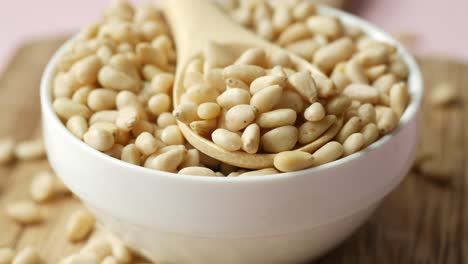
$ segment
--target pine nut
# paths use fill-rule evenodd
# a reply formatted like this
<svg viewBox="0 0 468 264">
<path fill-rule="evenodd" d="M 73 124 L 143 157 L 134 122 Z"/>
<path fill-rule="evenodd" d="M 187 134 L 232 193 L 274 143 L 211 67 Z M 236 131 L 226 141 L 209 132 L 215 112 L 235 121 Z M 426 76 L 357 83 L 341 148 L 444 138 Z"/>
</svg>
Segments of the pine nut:
<svg viewBox="0 0 468 264">
<path fill-rule="evenodd" d="M 380 77 L 373 82 L 372 86 L 376 88 L 380 93 L 385 94 L 389 94 L 390 91 L 392 86 L 397 82 L 395 75 L 391 74 L 385 74 Z"/>
<path fill-rule="evenodd" d="M 164 128 L 170 125 L 176 125 L 177 123 L 177 122 L 174 116 L 169 112 L 164 112 L 160 114 L 157 119 L 157 126 L 161 128 Z"/>
<path fill-rule="evenodd" d="M 12 261 L 15 255 L 15 251 L 13 249 L 9 248 L 0 248 L 0 264 L 10 264 Z"/>
<path fill-rule="evenodd" d="M 266 169 L 262 169 L 245 172 L 239 174 L 238 176 L 241 177 L 256 176 L 260 176 L 277 174 L 279 173 L 276 169 L 272 168 L 264 168 Z"/>
<path fill-rule="evenodd" d="M 366 103 L 370 103 L 374 104 L 378 103 L 379 99 L 379 91 L 373 87 L 368 85 L 362 84 L 350 84 L 343 90 L 343 94 L 347 96 L 351 99 L 353 100 L 357 100 Z"/>
<path fill-rule="evenodd" d="M 171 98 L 166 94 L 164 94 L 160 93 L 162 94 L 157 94 L 151 97 L 148 102 L 148 108 L 150 112 L 157 116 L 158 115 L 164 112 L 168 112 L 170 110 L 171 106 Z"/>
<path fill-rule="evenodd" d="M 396 113 L 398 117 L 401 117 L 406 107 L 409 100 L 409 96 L 407 87 L 405 83 L 404 82 L 400 82 L 398 83 L 393 85 L 390 91 L 390 106 L 395 113 Z"/>
<path fill-rule="evenodd" d="M 323 76 L 316 74 L 312 74 L 316 84 L 318 96 L 324 98 L 330 98 L 337 95 L 338 94 L 338 90 L 334 83 L 330 80 Z"/>
<path fill-rule="evenodd" d="M 215 172 L 210 169 L 203 167 L 199 167 L 193 166 L 195 167 L 186 167 L 182 169 L 177 173 L 180 174 L 185 175 L 200 176 L 216 176 Z"/>
<path fill-rule="evenodd" d="M 83 86 L 79 88 L 74 92 L 72 97 L 72 101 L 76 102 L 76 103 L 84 105 L 87 104 L 88 98 L 89 95 L 93 88 L 94 87 L 90 86 L 86 85 L 88 86 Z"/>
<path fill-rule="evenodd" d="M 168 64 L 168 59 L 167 55 L 163 50 L 156 48 L 152 46 L 148 43 L 139 43 L 138 45 L 137 43 L 135 50 L 136 50 L 136 54 L 140 61 L 145 64 L 152 64 L 158 67 L 162 68 L 166 68 Z"/>
<path fill-rule="evenodd" d="M 45 148 L 42 140 L 40 139 L 36 139 L 34 140 L 30 140 L 24 141 L 17 143 L 16 147 L 15 148 L 15 156 L 18 160 L 25 161 L 26 161 L 43 158 L 45 155 Z"/>
<path fill-rule="evenodd" d="M 344 152 L 343 146 L 339 143 L 335 141 L 332 141 L 327 143 L 312 154 L 313 161 L 315 166 L 317 166 L 325 164 L 333 161 L 336 160 L 342 156 Z"/>
<path fill-rule="evenodd" d="M 291 24 L 282 31 L 279 36 L 277 40 L 277 43 L 282 46 L 307 38 L 311 36 L 311 33 L 305 23 L 293 23 L 295 24 Z"/>
<path fill-rule="evenodd" d="M 184 93 L 182 97 L 185 98 L 191 102 L 192 102 L 199 105 L 205 102 L 214 102 L 219 95 L 219 93 L 213 88 L 203 83 L 204 84 L 199 84 L 192 86 Z"/>
<path fill-rule="evenodd" d="M 326 106 L 326 112 L 330 114 L 337 115 L 339 115 L 345 112 L 351 105 L 351 100 L 348 96 L 341 94 L 334 98 L 329 101 Z"/>
<path fill-rule="evenodd" d="M 152 90 L 156 93 L 162 93 L 169 94 L 171 91 L 174 80 L 174 75 L 171 73 L 163 73 L 165 72 L 157 74 L 152 78 L 151 85 Z"/>
<path fill-rule="evenodd" d="M 333 17 L 325 16 L 321 15 L 317 15 L 311 17 L 307 19 L 307 25 L 310 31 L 311 31 L 315 34 L 318 34 L 323 35 L 329 38 L 334 39 L 342 35 L 343 34 L 343 30 L 342 26 L 340 22 L 337 18 Z"/>
<path fill-rule="evenodd" d="M 107 122 L 114 123 L 116 120 L 118 114 L 117 111 L 111 110 L 107 110 L 105 111 L 101 111 L 93 113 L 89 120 L 89 124 L 91 125 L 98 122 Z"/>
<path fill-rule="evenodd" d="M 34 248 L 30 247 L 26 247 L 19 251 L 13 259 L 12 264 L 39 264 L 41 261 L 38 251 Z"/>
<path fill-rule="evenodd" d="M 359 151 L 360 150 L 364 147 L 365 143 L 365 139 L 362 133 L 353 133 L 345 140 L 343 144 L 344 156 L 347 156 Z"/>
<path fill-rule="evenodd" d="M 67 121 L 66 126 L 68 130 L 70 130 L 71 133 L 80 139 L 82 139 L 84 135 L 87 131 L 88 130 L 88 126 L 87 122 L 85 118 L 81 116 L 73 116 Z"/>
<path fill-rule="evenodd" d="M 380 107 L 380 115 L 378 111 L 377 114 L 377 126 L 381 135 L 387 134 L 394 130 L 398 124 L 399 120 L 397 115 L 393 112 L 393 110 L 387 107 Z"/>
<path fill-rule="evenodd" d="M 202 73 L 200 72 L 186 72 L 184 76 L 183 86 L 185 87 L 189 87 L 204 83 L 204 78 Z"/>
<path fill-rule="evenodd" d="M 198 105 L 191 103 L 183 103 L 179 105 L 178 105 L 176 109 L 175 108 L 173 113 L 176 118 L 180 121 L 185 123 L 189 123 L 198 119 L 197 112 Z"/>
<path fill-rule="evenodd" d="M 298 137 L 299 143 L 303 144 L 307 144 L 314 141 L 315 140 L 334 124 L 337 120 L 336 116 L 332 115 L 326 115 L 322 120 L 313 122 L 309 121 L 308 122 L 304 122 L 299 128 L 298 133 Z"/>
<path fill-rule="evenodd" d="M 304 102 L 302 99 L 302 97 L 295 92 L 287 90 L 282 93 L 280 100 L 276 106 L 274 107 L 278 109 L 285 108 L 289 108 L 294 110 L 299 113 L 300 113 L 304 110 L 305 106 Z"/>
<path fill-rule="evenodd" d="M 445 82 L 441 83 L 439 83 L 434 86 L 431 91 L 429 95 L 429 100 L 432 105 L 440 107 L 441 106 L 446 106 L 451 104 L 457 101 L 458 95 L 456 89 L 456 88 L 453 84 Z"/>
<path fill-rule="evenodd" d="M 214 143 L 224 149 L 228 151 L 236 151 L 240 149 L 242 145 L 242 141 L 240 136 L 238 134 L 225 129 L 219 128 L 212 133 L 211 137 Z"/>
<path fill-rule="evenodd" d="M 249 84 L 255 79 L 266 75 L 266 70 L 261 67 L 254 65 L 231 65 L 223 69 L 223 78 L 225 79 L 230 78 L 234 78 L 239 79 L 247 84 Z"/>
<path fill-rule="evenodd" d="M 227 128 L 231 131 L 237 131 L 241 130 L 247 126 L 254 121 L 255 117 L 255 106 L 244 104 L 240 104 L 242 105 L 237 105 L 231 108 L 226 112 L 225 119 L 225 124 Z M 253 100 L 255 96 L 251 99 Z"/>
<path fill-rule="evenodd" d="M 92 128 L 84 134 L 83 138 L 85 143 L 99 151 L 106 151 L 110 149 L 114 144 L 114 137 L 111 132 L 107 130 L 99 128 Z"/>
<path fill-rule="evenodd" d="M 368 123 L 370 124 L 365 125 L 361 131 L 362 135 L 363 133 L 364 141 L 364 145 L 367 146 L 371 144 L 376 141 L 379 137 L 379 130 L 376 124 L 372 123 Z"/>
<path fill-rule="evenodd" d="M 170 125 L 163 129 L 161 136 L 161 141 L 167 145 L 183 145 L 185 141 L 183 136 L 177 125 Z"/>
<path fill-rule="evenodd" d="M 198 106 L 197 112 L 198 116 L 202 119 L 212 119 L 216 118 L 220 115 L 221 111 L 221 109 L 219 105 L 218 104 L 209 102 L 210 103 L 204 103 Z"/>
<path fill-rule="evenodd" d="M 114 68 L 110 66 L 103 66 L 100 70 L 98 76 L 99 83 L 103 85 L 103 87 L 116 90 L 120 90 L 139 91 L 139 82 L 127 74 Z"/>
<path fill-rule="evenodd" d="M 288 172 L 300 170 L 311 167 L 314 163 L 313 156 L 309 153 L 301 151 L 286 151 L 276 154 L 274 160 L 274 166 L 280 171 L 284 172 Z"/>
<path fill-rule="evenodd" d="M 315 64 L 322 70 L 325 72 L 331 71 L 336 64 L 347 59 L 351 57 L 351 56 L 354 51 L 354 45 L 350 38 L 341 38 L 334 41 L 317 50 L 318 51 L 314 54 L 313 63 Z"/>
<path fill-rule="evenodd" d="M 184 159 L 186 152 L 185 148 L 175 148 L 169 150 L 166 152 L 160 154 L 156 153 L 148 157 L 145 162 L 144 166 L 151 169 L 169 172 L 177 172 L 177 167 L 181 164 Z"/>
<path fill-rule="evenodd" d="M 53 103 L 53 107 L 58 116 L 66 120 L 67 120 L 73 116 L 78 115 L 82 116 L 86 118 L 90 117 L 91 113 L 88 107 L 82 104 L 77 103 L 67 98 L 57 98 Z"/>
<path fill-rule="evenodd" d="M 79 210 L 74 211 L 68 220 L 66 227 L 66 234 L 69 241 L 74 242 L 78 242 L 84 239 L 90 234 L 93 229 L 95 224 L 95 220 L 93 216 L 86 210 L 82 209 L 77 209 Z"/>
<path fill-rule="evenodd" d="M 0 139 L 0 165 L 4 165 L 7 164 L 13 160 L 14 156 L 15 145 L 15 141 L 11 138 L 4 138 Z"/>
<path fill-rule="evenodd" d="M 87 244 L 82 248 L 79 254 L 81 254 L 94 255 L 98 262 L 99 263 L 107 256 L 111 255 L 111 248 L 108 239 L 107 239 L 103 237 L 95 237 L 90 240 L 88 240 Z"/>
<path fill-rule="evenodd" d="M 260 127 L 265 128 L 273 128 L 288 125 L 294 125 L 294 124 L 296 120 L 297 116 L 295 111 L 291 109 L 276 109 L 278 110 L 274 110 L 260 114 L 257 119 L 257 123 Z"/>
<path fill-rule="evenodd" d="M 325 110 L 321 103 L 317 102 L 312 104 L 304 111 L 304 117 L 306 120 L 314 122 L 322 120 L 325 116 Z"/>
<path fill-rule="evenodd" d="M 48 172 L 44 171 L 40 172 L 34 176 L 32 183 L 31 181 L 30 189 L 30 193 L 33 200 L 38 202 L 42 202 L 46 200 L 51 198 L 54 194 L 54 179 L 52 174 Z"/>
<path fill-rule="evenodd" d="M 223 77 L 222 73 L 222 69 L 208 69 L 210 70 L 204 72 L 204 79 L 207 84 L 211 87 L 215 88 L 217 91 L 221 93 L 225 91 L 226 87 Z"/>
<path fill-rule="evenodd" d="M 379 65 L 373 66 L 367 69 L 365 73 L 367 77 L 370 81 L 374 81 L 386 73 L 387 69 L 387 65 L 383 64 L 381 64 Z"/>
<path fill-rule="evenodd" d="M 87 104 L 91 110 L 95 111 L 110 110 L 116 107 L 116 99 L 117 93 L 114 91 L 106 89 L 95 89 L 90 92 L 88 96 L 88 100 Z"/>
<path fill-rule="evenodd" d="M 288 82 L 292 88 L 300 94 L 304 99 L 308 100 L 309 103 L 314 103 L 317 99 L 317 90 L 315 82 L 309 72 L 303 71 L 304 72 L 299 72 L 295 73 L 288 78 Z"/>
<path fill-rule="evenodd" d="M 330 78 L 340 92 L 344 90 L 345 87 L 349 85 L 351 81 L 345 73 L 345 63 L 341 62 L 336 65 L 333 70 Z"/>
<path fill-rule="evenodd" d="M 78 61 L 71 67 L 70 72 L 74 74 L 75 77 L 80 83 L 85 84 L 92 84 L 96 82 L 97 78 L 98 72 L 101 66 L 101 62 L 99 58 L 95 55 L 91 55 L 91 56 L 86 57 Z"/>
<path fill-rule="evenodd" d="M 397 56 L 391 56 L 391 61 L 389 71 L 402 80 L 406 79 L 408 77 L 409 71 L 409 70 L 406 64 L 401 57 Z"/>
<path fill-rule="evenodd" d="M 286 6 L 278 6 L 274 8 L 274 10 L 272 20 L 273 25 L 276 31 L 282 31 L 293 22 L 292 14 L 291 13 L 290 9 Z"/>
<path fill-rule="evenodd" d="M 247 104 L 249 103 L 251 98 L 250 94 L 247 90 L 239 88 L 230 88 L 225 91 L 219 96 L 217 97 L 216 101 L 219 105 L 225 109 L 229 109 L 233 107 L 234 106 L 242 104 Z"/>
<path fill-rule="evenodd" d="M 7 216 L 21 224 L 32 224 L 37 223 L 43 220 L 42 210 L 35 204 L 31 202 L 27 201 L 19 201 L 17 202 L 13 202 L 7 205 L 5 212 Z"/>
<path fill-rule="evenodd" d="M 131 251 L 118 239 L 112 235 L 108 235 L 108 239 L 111 246 L 111 250 L 113 258 L 115 258 L 116 263 L 131 263 L 133 256 Z"/>
<path fill-rule="evenodd" d="M 340 131 L 336 137 L 337 141 L 341 143 L 343 143 L 350 135 L 354 133 L 359 132 L 362 127 L 362 120 L 358 117 L 352 117 L 345 123 Z"/>
<path fill-rule="evenodd" d="M 217 127 L 217 120 L 215 119 L 209 119 L 211 120 L 206 120 L 194 121 L 190 123 L 190 126 L 193 131 L 198 134 L 205 137 L 209 136 Z"/>
<path fill-rule="evenodd" d="M 258 125 L 254 123 L 247 126 L 242 134 L 241 138 L 242 144 L 242 148 L 245 152 L 250 153 L 252 154 L 257 152 L 259 148 L 260 140 L 260 129 Z"/>
<path fill-rule="evenodd" d="M 118 93 L 115 99 L 115 102 L 117 109 L 122 109 L 128 106 L 135 106 L 139 105 L 138 97 L 132 92 L 124 90 Z"/>
<path fill-rule="evenodd" d="M 261 145 L 263 149 L 267 152 L 272 153 L 276 153 L 284 151 L 291 150 L 295 146 L 298 139 L 298 129 L 293 126 L 283 126 L 281 127 L 275 128 L 265 133 L 261 137 Z"/>
<path fill-rule="evenodd" d="M 238 79 L 234 78 L 227 78 L 225 81 L 225 83 L 226 87 L 224 87 L 228 89 L 235 88 L 239 88 L 247 91 L 249 86 L 244 82 Z"/>
<path fill-rule="evenodd" d="M 376 121 L 376 113 L 374 108 L 372 104 L 367 104 L 360 105 L 357 111 L 357 115 L 361 118 L 362 124 L 365 125 L 371 123 L 375 123 Z"/>
<path fill-rule="evenodd" d="M 263 89 L 270 86 L 274 85 L 278 85 L 282 87 L 284 87 L 288 78 L 281 76 L 264 76 L 256 79 L 251 83 L 250 88 L 250 94 L 254 94 Z"/>
<path fill-rule="evenodd" d="M 298 56 L 303 58 L 306 60 L 310 61 L 313 57 L 313 56 L 316 51 L 320 47 L 316 40 L 312 38 L 308 38 L 310 39 L 306 39 L 291 43 L 285 46 L 285 50 L 286 49 L 291 52 Z"/>
<path fill-rule="evenodd" d="M 139 120 L 140 118 L 138 110 L 134 107 L 130 106 L 119 110 L 116 117 L 115 123 L 117 127 L 125 131 L 128 131 L 132 129 L 136 124 Z"/>
<path fill-rule="evenodd" d="M 68 97 L 68 98 L 72 96 L 75 91 L 79 88 L 80 84 L 76 78 L 72 73 L 58 73 L 54 80 L 53 89 L 53 93 L 55 97 L 55 98 Z"/>
<path fill-rule="evenodd" d="M 259 91 L 253 95 L 250 101 L 250 105 L 256 108 L 256 110 L 260 113 L 266 112 L 269 111 L 274 108 L 275 105 L 280 101 L 283 89 L 281 86 L 277 85 L 273 85 L 268 87 L 267 87 Z"/>
<path fill-rule="evenodd" d="M 200 154 L 198 150 L 196 149 L 189 149 L 186 154 L 186 155 L 184 159 L 180 165 L 180 168 L 184 168 L 188 167 L 199 166 L 200 162 Z"/>
<path fill-rule="evenodd" d="M 380 64 L 385 64 L 388 62 L 389 56 L 387 48 L 384 47 L 379 45 L 378 45 L 362 50 L 355 55 L 357 59 L 362 65 L 367 66 L 374 66 Z"/>
<path fill-rule="evenodd" d="M 121 156 L 121 160 L 132 164 L 139 165 L 140 165 L 140 159 L 141 155 L 138 149 L 135 144 L 127 144 L 122 150 Z"/>
<path fill-rule="evenodd" d="M 159 74 L 163 72 L 161 69 L 153 65 L 144 65 L 142 69 L 142 74 L 145 80 L 150 82 Z"/>
<path fill-rule="evenodd" d="M 266 54 L 264 50 L 259 48 L 249 48 L 241 54 L 237 60 L 236 60 L 235 64 L 242 65 L 256 65 L 261 67 L 266 66 Z"/>
<path fill-rule="evenodd" d="M 271 70 L 273 74 L 269 74 L 271 75 L 275 75 L 285 77 L 287 76 L 285 74 L 281 67 L 292 67 L 292 62 L 288 53 L 284 51 L 276 51 L 271 54 L 270 59 L 270 67 L 272 67 L 272 70 Z"/>
<path fill-rule="evenodd" d="M 345 73 L 352 83 L 364 84 L 368 84 L 370 82 L 369 81 L 365 73 L 364 69 L 360 63 L 357 59 L 352 59 L 346 63 L 345 66 Z"/>
<path fill-rule="evenodd" d="M 148 156 L 152 154 L 158 150 L 159 144 L 157 141 L 153 136 L 153 135 L 147 132 L 143 132 L 137 137 L 135 141 L 135 145 L 139 152 L 147 156 Z"/>
</svg>

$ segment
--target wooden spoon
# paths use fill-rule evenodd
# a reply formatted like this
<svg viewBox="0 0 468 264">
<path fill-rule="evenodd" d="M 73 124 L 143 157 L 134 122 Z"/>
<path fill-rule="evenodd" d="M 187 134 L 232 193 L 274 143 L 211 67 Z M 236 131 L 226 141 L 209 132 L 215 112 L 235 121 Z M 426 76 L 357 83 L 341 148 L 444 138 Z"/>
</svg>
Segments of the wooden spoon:
<svg viewBox="0 0 468 264">
<path fill-rule="evenodd" d="M 166 18 L 172 30 L 177 48 L 177 57 L 178 61 L 173 93 L 174 107 L 177 107 L 184 92 L 183 81 L 185 69 L 189 61 L 202 53 L 204 47 L 210 43 L 215 43 L 227 46 L 235 53 L 251 47 L 263 48 L 267 53 L 284 50 L 277 46 L 264 40 L 233 22 L 227 15 L 210 1 L 206 0 L 166 0 L 164 7 Z M 232 165 L 244 168 L 257 169 L 273 167 L 273 159 L 276 154 L 250 154 L 242 151 L 230 152 L 218 146 L 211 141 L 197 134 L 185 123 L 178 121 L 178 126 L 188 142 L 201 152 L 211 157 Z M 307 70 L 323 76 L 323 74 L 306 61 L 295 55 L 286 51 L 290 56 L 291 60 L 298 70 Z M 320 138 L 315 141 L 299 149 L 311 152 L 327 142 L 321 143 L 327 138 Z"/>
</svg>

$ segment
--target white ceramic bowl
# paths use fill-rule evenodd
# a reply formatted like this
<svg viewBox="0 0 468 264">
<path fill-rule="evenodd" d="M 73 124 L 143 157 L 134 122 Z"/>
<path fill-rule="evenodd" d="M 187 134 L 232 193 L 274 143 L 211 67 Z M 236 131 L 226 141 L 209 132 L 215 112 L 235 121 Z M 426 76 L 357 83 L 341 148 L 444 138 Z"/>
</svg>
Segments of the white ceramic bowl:
<svg viewBox="0 0 468 264">
<path fill-rule="evenodd" d="M 185 176 L 152 170 L 126 163 L 98 152 L 77 139 L 67 130 L 54 113 L 51 106 L 51 86 L 57 62 L 67 44 L 58 50 L 46 68 L 41 85 L 41 95 L 43 130 L 49 160 L 54 170 L 70 189 L 85 202 L 103 225 L 119 236 L 132 247 L 158 263 L 295 263 L 305 261 L 321 255 L 342 241 L 361 225 L 390 191 L 395 188 L 406 174 L 412 162 L 417 140 L 417 123 L 423 88 L 420 72 L 416 63 L 406 50 L 391 37 L 363 20 L 335 9 L 320 7 L 319 12 L 340 17 L 344 23 L 359 26 L 372 37 L 395 44 L 410 69 L 409 86 L 412 100 L 401 119 L 401 124 L 393 133 L 384 137 L 361 152 L 322 166 L 296 172 L 277 175 L 242 178 L 226 178 Z"/>
</svg>

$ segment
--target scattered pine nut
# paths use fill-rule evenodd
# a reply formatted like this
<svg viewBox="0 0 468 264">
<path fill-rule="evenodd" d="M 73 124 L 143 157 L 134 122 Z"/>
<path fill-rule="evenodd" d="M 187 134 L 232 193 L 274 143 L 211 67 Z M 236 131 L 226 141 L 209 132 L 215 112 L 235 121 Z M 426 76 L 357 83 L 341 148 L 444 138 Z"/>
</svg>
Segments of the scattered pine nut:
<svg viewBox="0 0 468 264">
<path fill-rule="evenodd" d="M 446 82 L 442 82 L 444 83 L 439 83 L 434 86 L 431 91 L 429 95 L 429 101 L 430 101 L 432 105 L 441 107 L 442 106 L 447 106 L 457 101 L 458 99 L 458 95 L 454 85 L 450 83 Z"/>
<path fill-rule="evenodd" d="M 95 220 L 93 216 L 86 210 L 82 209 L 79 209 L 73 212 L 68 221 L 66 227 L 66 234 L 68 238 L 71 242 L 78 242 L 86 238 L 90 233 L 93 229 L 95 224 Z"/>
<path fill-rule="evenodd" d="M 45 155 L 45 148 L 41 139 L 36 139 L 34 140 L 29 140 L 20 142 L 16 145 L 15 150 L 15 155 L 17 159 L 22 161 L 26 161 L 43 158 Z"/>
<path fill-rule="evenodd" d="M 43 214 L 39 206 L 29 201 L 16 201 L 18 202 L 13 202 L 7 205 L 5 211 L 7 216 L 21 224 L 34 224 L 43 221 Z"/>
<path fill-rule="evenodd" d="M 30 193 L 33 200 L 38 202 L 42 202 L 46 200 L 51 198 L 54 195 L 55 191 L 54 181 L 54 177 L 51 173 L 46 171 L 43 171 L 36 174 L 33 179 L 30 186 Z"/>
</svg>

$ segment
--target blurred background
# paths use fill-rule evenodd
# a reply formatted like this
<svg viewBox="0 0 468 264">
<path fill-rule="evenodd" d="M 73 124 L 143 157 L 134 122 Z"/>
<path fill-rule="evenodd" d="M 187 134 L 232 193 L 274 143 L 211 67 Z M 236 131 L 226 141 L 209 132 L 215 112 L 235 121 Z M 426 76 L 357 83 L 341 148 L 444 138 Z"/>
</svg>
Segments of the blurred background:
<svg viewBox="0 0 468 264">
<path fill-rule="evenodd" d="M 367 19 L 391 33 L 411 40 L 411 48 L 416 55 L 444 56 L 468 60 L 468 37 L 466 11 L 468 7 L 468 0 L 460 0 L 431 1 L 424 0 L 344 0 L 345 9 L 357 14 Z M 0 71 L 2 71 L 16 48 L 28 40 L 72 33 L 76 31 L 85 24 L 98 19 L 101 11 L 108 4 L 109 0 L 42 0 L 38 1 L 26 0 L 18 0 L 12 1 L 0 0 L 0 7 L 1 12 L 0 19 Z M 342 0 L 319 0 L 323 2 L 328 1 L 338 3 Z M 143 2 L 134 0 L 132 2 Z M 152 0 L 156 2 L 162 0 Z M 142 0 L 146 2 L 151 0 Z"/>
</svg>

